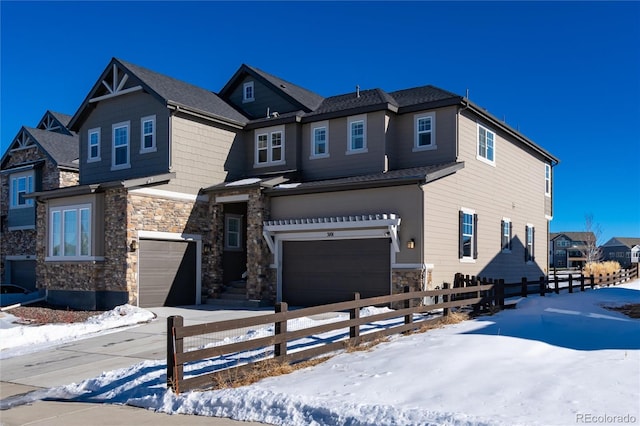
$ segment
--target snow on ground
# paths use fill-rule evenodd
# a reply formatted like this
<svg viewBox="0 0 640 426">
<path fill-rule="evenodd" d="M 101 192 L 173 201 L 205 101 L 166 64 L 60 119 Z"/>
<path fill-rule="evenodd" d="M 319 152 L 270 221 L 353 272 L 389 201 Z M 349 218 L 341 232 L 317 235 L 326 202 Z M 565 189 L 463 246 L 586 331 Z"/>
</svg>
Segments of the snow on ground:
<svg viewBox="0 0 640 426">
<path fill-rule="evenodd" d="M 637 424 L 640 418 L 640 321 L 602 307 L 640 303 L 640 279 L 630 284 L 579 293 L 530 297 L 521 301 L 517 308 L 423 333 L 395 337 L 367 351 L 338 354 L 322 364 L 287 375 L 267 379 L 247 387 L 203 392 L 190 392 L 178 395 L 166 389 L 165 362 L 145 361 L 127 368 L 104 373 L 98 377 L 65 386 L 32 392 L 9 402 L 13 405 L 44 399 L 52 399 L 127 404 L 162 412 L 216 416 L 286 425 L 563 425 L 587 423 Z M 212 360 L 184 368 L 191 372 L 216 361 Z"/>
</svg>

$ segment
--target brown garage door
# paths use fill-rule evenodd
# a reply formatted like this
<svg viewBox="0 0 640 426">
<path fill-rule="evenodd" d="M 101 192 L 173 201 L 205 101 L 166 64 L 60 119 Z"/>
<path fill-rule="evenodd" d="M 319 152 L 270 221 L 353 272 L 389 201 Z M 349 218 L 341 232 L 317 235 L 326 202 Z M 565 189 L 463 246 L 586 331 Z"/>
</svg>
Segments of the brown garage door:
<svg viewBox="0 0 640 426">
<path fill-rule="evenodd" d="M 371 297 L 390 294 L 390 239 L 363 239 L 359 240 L 298 241 L 283 241 L 282 300 L 292 306 L 309 306 L 351 300 L 354 292 L 360 292 L 362 298 Z"/>
<path fill-rule="evenodd" d="M 139 307 L 146 307 L 190 305 L 196 303 L 196 242 L 176 241 L 141 240 L 139 250 Z"/>
</svg>

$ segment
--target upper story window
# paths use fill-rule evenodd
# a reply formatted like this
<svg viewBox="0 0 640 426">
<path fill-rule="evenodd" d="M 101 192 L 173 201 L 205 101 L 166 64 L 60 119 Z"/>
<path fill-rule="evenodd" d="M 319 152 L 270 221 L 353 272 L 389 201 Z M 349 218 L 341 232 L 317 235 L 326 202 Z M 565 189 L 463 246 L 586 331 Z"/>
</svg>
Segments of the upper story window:
<svg viewBox="0 0 640 426">
<path fill-rule="evenodd" d="M 100 161 L 100 141 L 101 129 L 99 128 L 88 129 L 88 150 L 87 161 L 90 162 Z"/>
<path fill-rule="evenodd" d="M 130 121 L 118 123 L 112 125 L 112 140 L 113 144 L 112 149 L 112 170 L 122 169 L 130 167 Z"/>
<path fill-rule="evenodd" d="M 534 262 L 535 258 L 535 229 L 533 225 L 527 223 L 525 233 L 525 262 Z"/>
<path fill-rule="evenodd" d="M 492 165 L 495 165 L 495 133 L 479 124 L 477 126 L 478 130 L 477 135 L 477 158 Z"/>
<path fill-rule="evenodd" d="M 251 81 L 243 84 L 243 102 L 251 102 L 255 100 L 254 87 L 254 83 L 255 82 Z"/>
<path fill-rule="evenodd" d="M 318 123 L 311 127 L 311 158 L 325 158 L 329 156 L 329 145 L 328 126 L 328 122 L 324 122 L 322 123 Z"/>
<path fill-rule="evenodd" d="M 435 113 L 430 113 L 426 114 L 416 115 L 414 118 L 415 129 L 414 144 L 414 152 L 416 151 L 436 149 L 435 130 Z"/>
<path fill-rule="evenodd" d="M 10 209 L 33 207 L 33 200 L 25 198 L 25 195 L 33 192 L 34 188 L 34 171 L 30 171 L 10 175 Z"/>
<path fill-rule="evenodd" d="M 156 115 L 141 118 L 141 146 L 140 153 L 145 153 L 152 152 L 156 151 Z"/>
<path fill-rule="evenodd" d="M 279 126 L 263 133 L 256 133 L 255 166 L 267 166 L 280 164 L 284 164 L 284 145 L 285 141 L 284 134 L 284 126 Z"/>
<path fill-rule="evenodd" d="M 80 260 L 85 257 L 89 257 L 91 249 L 91 204 L 52 207 L 50 211 L 49 236 L 49 257 L 64 260 Z"/>
<path fill-rule="evenodd" d="M 503 252 L 511 252 L 512 229 L 512 225 L 510 219 L 504 218 L 501 222 L 501 248 Z"/>
<path fill-rule="evenodd" d="M 545 164 L 545 195 L 547 196 L 551 196 L 551 167 L 549 164 Z"/>
<path fill-rule="evenodd" d="M 459 258 L 463 261 L 472 261 L 478 257 L 477 244 L 477 215 L 474 210 L 465 209 L 459 210 Z"/>
<path fill-rule="evenodd" d="M 348 120 L 348 147 L 347 154 L 367 152 L 367 143 L 366 120 L 366 115 L 351 117 Z"/>
</svg>

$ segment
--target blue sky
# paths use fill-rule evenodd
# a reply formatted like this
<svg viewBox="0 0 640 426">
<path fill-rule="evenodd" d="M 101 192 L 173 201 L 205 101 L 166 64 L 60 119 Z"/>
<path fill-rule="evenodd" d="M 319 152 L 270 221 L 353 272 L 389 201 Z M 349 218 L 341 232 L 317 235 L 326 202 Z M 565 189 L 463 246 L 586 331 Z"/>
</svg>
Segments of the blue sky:
<svg viewBox="0 0 640 426">
<path fill-rule="evenodd" d="M 35 126 L 47 109 L 73 115 L 112 57 L 117 57 L 214 91 L 219 91 L 242 63 L 247 63 L 326 96 L 352 92 L 357 84 L 363 89 L 378 87 L 388 91 L 430 84 L 464 95 L 468 88 L 470 99 L 517 129 L 562 160 L 554 171 L 554 219 L 551 223 L 551 232 L 584 230 L 586 213 L 602 228 L 602 243 L 614 236 L 640 237 L 640 12 L 640 2 L 406 2 L 258 2 L 12 2 L 0 0 L 0 81 L 1 151 L 5 151 L 22 125 Z"/>
</svg>

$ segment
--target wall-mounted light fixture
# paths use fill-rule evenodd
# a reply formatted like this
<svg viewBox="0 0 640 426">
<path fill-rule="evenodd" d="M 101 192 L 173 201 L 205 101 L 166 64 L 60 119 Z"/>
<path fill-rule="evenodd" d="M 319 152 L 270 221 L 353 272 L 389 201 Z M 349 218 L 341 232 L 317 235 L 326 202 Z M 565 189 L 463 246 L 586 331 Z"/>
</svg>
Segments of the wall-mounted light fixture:
<svg viewBox="0 0 640 426">
<path fill-rule="evenodd" d="M 407 243 L 407 248 L 410 249 L 414 249 L 415 247 L 415 241 L 414 239 L 410 239 Z"/>
<path fill-rule="evenodd" d="M 207 243 L 206 242 L 203 246 L 203 253 L 205 254 L 209 254 L 211 252 L 211 248 L 212 248 L 211 244 Z"/>
<path fill-rule="evenodd" d="M 131 252 L 136 252 L 138 249 L 138 241 L 134 239 L 135 240 L 132 240 L 129 247 Z"/>
</svg>

